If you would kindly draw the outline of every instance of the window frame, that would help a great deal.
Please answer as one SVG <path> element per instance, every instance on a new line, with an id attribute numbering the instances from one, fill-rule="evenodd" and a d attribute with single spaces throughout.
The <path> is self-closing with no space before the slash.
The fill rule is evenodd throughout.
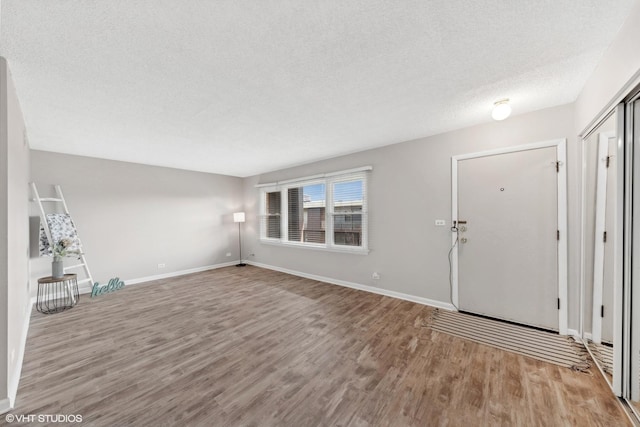
<path id="1" fill-rule="evenodd" d="M 286 205 L 286 201 L 282 200 L 282 192 L 277 186 L 272 186 L 270 187 L 262 187 L 260 193 L 260 221 L 259 228 L 261 241 L 270 242 L 279 242 L 282 238 L 283 234 L 282 223 L 282 212 Z M 280 219 L 280 237 L 276 238 L 268 237 L 268 227 L 265 225 L 266 219 L 271 216 L 278 216 Z M 277 214 L 271 214 L 267 213 L 267 193 L 280 193 L 280 212 Z"/>
<path id="2" fill-rule="evenodd" d="M 260 209 L 259 213 L 260 219 L 259 229 L 260 242 L 279 246 L 365 255 L 369 253 L 368 189 L 369 171 L 373 169 L 369 166 L 352 170 L 319 175 L 276 183 L 258 185 L 260 201 L 259 205 Z M 309 186 L 323 183 L 325 187 L 324 223 L 325 243 L 289 241 L 289 206 L 288 193 L 289 189 Z M 361 244 L 357 246 L 335 243 L 334 226 L 336 212 L 334 204 L 334 184 L 353 181 L 362 181 Z M 267 237 L 267 231 L 266 218 L 270 215 L 266 212 L 267 194 L 280 191 L 280 238 Z"/>
<path id="3" fill-rule="evenodd" d="M 289 184 L 281 187 L 281 200 L 283 200 L 281 215 L 281 240 L 283 244 L 289 244 L 297 246 L 305 246 L 323 248 L 327 245 L 327 233 L 328 231 L 325 225 L 325 243 L 299 242 L 289 240 L 289 202 L 288 191 L 293 188 L 302 188 L 306 186 L 311 186 L 321 184 L 325 185 L 325 224 L 327 215 L 326 211 L 327 197 L 327 183 L 322 179 L 315 179 Z"/>

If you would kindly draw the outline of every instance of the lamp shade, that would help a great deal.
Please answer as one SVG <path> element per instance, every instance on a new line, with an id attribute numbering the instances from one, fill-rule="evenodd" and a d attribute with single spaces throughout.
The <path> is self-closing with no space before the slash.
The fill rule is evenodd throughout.
<path id="1" fill-rule="evenodd" d="M 245 222 L 245 213 L 243 212 L 237 212 L 233 214 L 233 221 L 237 223 L 241 223 Z"/>

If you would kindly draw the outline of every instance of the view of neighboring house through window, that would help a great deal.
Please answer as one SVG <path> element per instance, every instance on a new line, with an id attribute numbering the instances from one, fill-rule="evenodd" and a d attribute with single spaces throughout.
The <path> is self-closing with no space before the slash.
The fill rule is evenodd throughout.
<path id="1" fill-rule="evenodd" d="M 364 168 L 343 174 L 334 173 L 324 177 L 300 181 L 281 186 L 275 185 L 261 188 L 261 240 L 271 243 L 297 245 L 346 251 L 367 252 L 367 233 L 366 172 L 371 168 Z"/>
<path id="2" fill-rule="evenodd" d="M 288 188 L 288 240 L 292 242 L 312 243 L 325 244 L 325 216 L 326 194 L 326 186 L 323 182 L 318 184 L 308 185 L 300 187 Z"/>
<path id="3" fill-rule="evenodd" d="M 362 224 L 363 198 L 363 180 L 352 180 L 354 181 L 338 182 L 333 184 L 333 208 L 332 212 L 333 218 L 334 243 L 337 245 L 362 246 Z"/>

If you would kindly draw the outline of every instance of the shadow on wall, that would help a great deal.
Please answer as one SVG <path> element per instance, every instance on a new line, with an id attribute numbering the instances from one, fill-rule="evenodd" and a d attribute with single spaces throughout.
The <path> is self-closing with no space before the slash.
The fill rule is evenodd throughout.
<path id="1" fill-rule="evenodd" d="M 30 249 L 29 254 L 29 258 L 31 259 L 40 257 L 39 250 L 39 240 L 40 220 L 40 216 L 29 216 L 29 247 Z"/>
<path id="2" fill-rule="evenodd" d="M 39 249 L 40 217 L 38 216 L 29 216 L 29 261 L 31 273 L 30 282 L 30 294 L 31 298 L 35 297 L 37 293 L 37 278 L 49 276 L 51 275 L 51 257 L 40 256 Z"/>

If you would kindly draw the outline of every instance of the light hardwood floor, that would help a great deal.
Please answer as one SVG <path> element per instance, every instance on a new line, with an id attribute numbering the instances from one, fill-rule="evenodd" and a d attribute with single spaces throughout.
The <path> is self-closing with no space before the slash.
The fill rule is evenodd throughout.
<path id="1" fill-rule="evenodd" d="M 88 426 L 273 426 L 429 426 L 436 425 L 467 426 L 495 425 L 524 426 L 607 426 L 630 425 L 599 372 L 581 373 L 435 332 L 423 325 L 432 310 L 425 306 L 248 266 L 244 268 L 232 267 L 128 287 L 116 293 L 92 299 L 83 294 L 79 306 L 54 316 L 33 313 L 15 414 L 80 414 Z"/>

